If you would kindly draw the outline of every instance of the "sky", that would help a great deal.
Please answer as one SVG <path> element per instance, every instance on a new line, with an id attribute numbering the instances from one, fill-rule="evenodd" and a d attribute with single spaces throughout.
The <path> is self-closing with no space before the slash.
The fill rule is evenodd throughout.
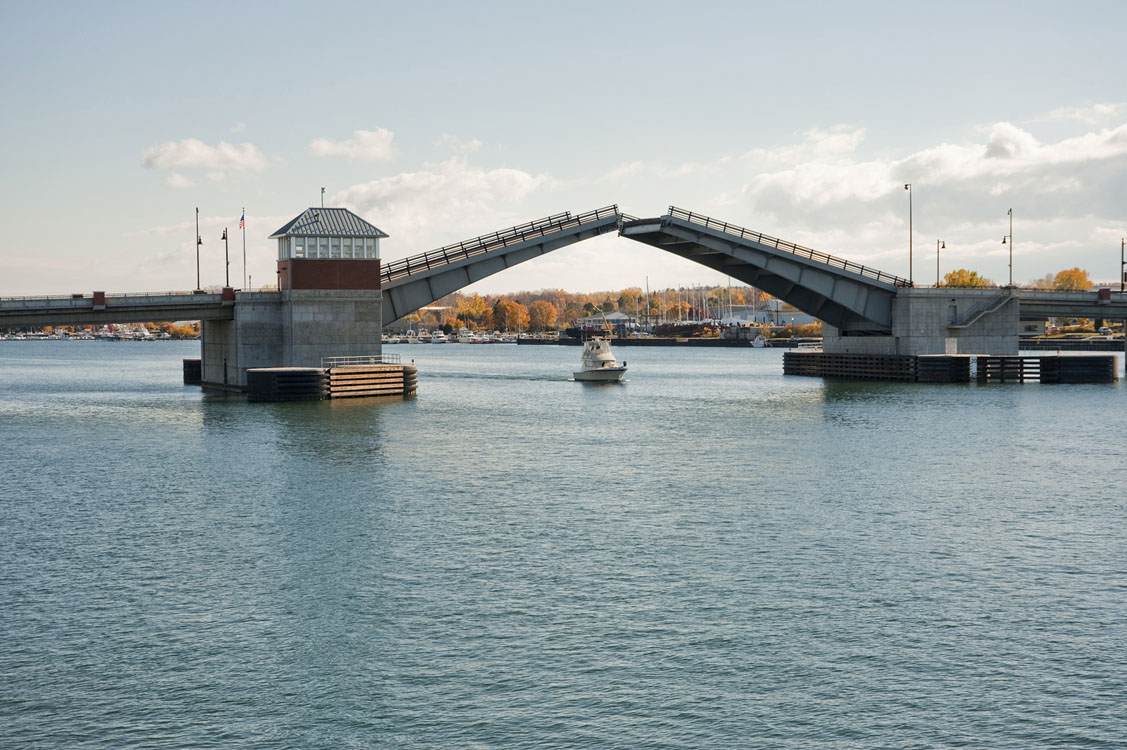
<path id="1" fill-rule="evenodd" d="M 1016 284 L 1079 265 L 1100 282 L 1118 280 L 1120 241 L 1127 233 L 1127 2 L 591 2 L 543 3 L 41 2 L 0 1 L 5 42 L 0 49 L 0 203 L 5 231 L 0 248 L 0 296 L 186 290 L 196 287 L 195 219 L 199 208 L 201 285 L 224 283 L 223 228 L 229 228 L 232 286 L 274 284 L 277 246 L 266 237 L 304 209 L 321 204 L 348 207 L 389 234 L 380 251 L 386 262 L 551 214 L 611 205 L 638 217 L 662 216 L 672 204 L 929 284 L 935 282 L 937 240 L 941 273 L 964 267 L 1005 284 L 1011 247 Z M 485 279 L 469 290 L 489 293 L 552 288 L 580 291 L 725 283 L 723 275 L 661 251 L 611 234 L 570 246 Z M 246 208 L 246 269 L 238 221 Z"/>

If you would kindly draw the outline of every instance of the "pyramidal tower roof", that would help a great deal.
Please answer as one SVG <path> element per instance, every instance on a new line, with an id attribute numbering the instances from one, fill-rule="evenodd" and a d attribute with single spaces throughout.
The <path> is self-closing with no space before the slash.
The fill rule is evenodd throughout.
<path id="1" fill-rule="evenodd" d="M 312 207 L 307 209 L 272 234 L 268 239 L 274 239 L 286 236 L 358 237 L 387 238 L 389 235 L 346 208 L 322 208 Z"/>

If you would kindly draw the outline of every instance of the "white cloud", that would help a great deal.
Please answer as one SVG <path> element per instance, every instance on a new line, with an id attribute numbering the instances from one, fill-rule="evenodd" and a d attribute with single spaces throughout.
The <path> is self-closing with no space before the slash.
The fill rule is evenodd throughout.
<path id="1" fill-rule="evenodd" d="M 468 140 L 463 140 L 454 135 L 448 133 L 444 133 L 436 140 L 435 145 L 441 147 L 448 148 L 455 153 L 460 154 L 467 154 L 479 151 L 483 145 L 481 141 L 475 138 L 471 138 Z"/>
<path id="2" fill-rule="evenodd" d="M 517 209 L 521 201 L 548 182 L 548 178 L 509 168 L 486 169 L 472 164 L 463 156 L 455 156 L 441 163 L 424 165 L 424 169 L 375 180 L 348 188 L 332 196 L 333 203 L 351 208 L 391 235 L 388 245 L 392 255 L 401 257 L 487 231 L 491 231 L 527 219 Z"/>
<path id="3" fill-rule="evenodd" d="M 181 189 L 194 186 L 196 184 L 178 172 L 172 171 L 166 176 L 164 181 L 167 186 L 176 189 Z"/>
<path id="4" fill-rule="evenodd" d="M 380 128 L 374 131 L 354 130 L 351 138 L 341 141 L 331 141 L 326 138 L 316 138 L 308 145 L 308 153 L 313 156 L 338 156 L 356 160 L 390 160 L 398 154 L 393 142 L 395 133 L 384 128 Z"/>
<path id="5" fill-rule="evenodd" d="M 246 129 L 247 126 L 245 122 L 237 122 L 231 127 L 230 132 L 233 133 L 237 133 L 241 132 Z"/>
<path id="6" fill-rule="evenodd" d="M 907 276 L 908 200 L 902 184 L 912 182 L 917 265 L 929 242 L 941 236 L 952 250 L 943 259 L 968 263 L 977 257 L 987 276 L 1005 278 L 1009 249 L 1000 247 L 1000 237 L 1007 231 L 1006 212 L 1012 206 L 1015 217 L 1015 279 L 1029 278 L 1100 255 L 1090 249 L 1093 217 L 1114 221 L 1123 214 L 1117 196 L 1122 195 L 1124 170 L 1127 166 L 1127 123 L 1049 142 L 1041 141 L 1033 132 L 1005 121 L 977 130 L 977 137 L 961 144 L 943 143 L 901 156 L 862 158 L 863 130 L 807 131 L 799 143 L 749 151 L 739 161 L 762 170 L 742 185 L 746 210 L 754 214 L 757 229 Z"/>
<path id="7" fill-rule="evenodd" d="M 1127 103 L 1097 103 L 1082 107 L 1068 107 L 1055 109 L 1034 122 L 1060 120 L 1067 120 L 1078 121 L 1090 126 L 1101 125 L 1123 117 L 1127 115 Z"/>
<path id="8" fill-rule="evenodd" d="M 195 138 L 178 141 L 171 141 L 150 147 L 144 151 L 142 159 L 145 167 L 174 169 L 203 168 L 215 170 L 228 169 L 235 171 L 260 171 L 268 167 L 268 158 L 252 143 L 232 144 L 221 142 L 215 146 L 211 146 Z"/>

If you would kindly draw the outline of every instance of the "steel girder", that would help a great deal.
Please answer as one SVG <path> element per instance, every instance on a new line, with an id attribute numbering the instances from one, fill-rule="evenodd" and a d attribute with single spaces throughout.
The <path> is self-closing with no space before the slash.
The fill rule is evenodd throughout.
<path id="1" fill-rule="evenodd" d="M 754 286 L 839 329 L 846 335 L 890 335 L 892 326 L 892 301 L 897 293 L 895 286 L 763 244 L 669 216 L 631 221 L 619 231 L 622 236 L 671 252 Z"/>
<path id="2" fill-rule="evenodd" d="M 431 269 L 423 270 L 385 284 L 383 288 L 383 320 L 385 326 L 441 298 L 498 272 L 565 246 L 615 230 L 621 219 L 621 214 L 613 214 L 599 219 L 470 257 L 457 259 Z"/>

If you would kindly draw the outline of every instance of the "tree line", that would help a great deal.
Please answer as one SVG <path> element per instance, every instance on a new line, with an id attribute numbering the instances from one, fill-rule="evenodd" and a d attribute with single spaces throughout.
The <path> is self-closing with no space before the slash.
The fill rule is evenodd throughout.
<path id="1" fill-rule="evenodd" d="M 1022 285 L 1023 288 L 1062 291 L 1085 291 L 1091 289 L 1094 285 L 1087 270 L 1076 267 L 1049 274 Z M 959 288 L 995 288 L 999 286 L 991 280 L 979 275 L 976 271 L 960 268 L 945 275 L 941 286 Z"/>
<path id="2" fill-rule="evenodd" d="M 731 306 L 761 304 L 771 296 L 751 286 L 708 286 L 702 287 L 655 290 L 647 293 L 639 287 L 589 293 L 574 293 L 559 289 L 546 289 L 499 295 L 466 294 L 458 292 L 442 298 L 418 313 L 406 316 L 404 320 L 410 325 L 416 324 L 475 330 L 548 330 L 561 323 L 605 313 L 618 312 L 640 319 L 659 320 L 698 320 L 724 317 Z"/>

